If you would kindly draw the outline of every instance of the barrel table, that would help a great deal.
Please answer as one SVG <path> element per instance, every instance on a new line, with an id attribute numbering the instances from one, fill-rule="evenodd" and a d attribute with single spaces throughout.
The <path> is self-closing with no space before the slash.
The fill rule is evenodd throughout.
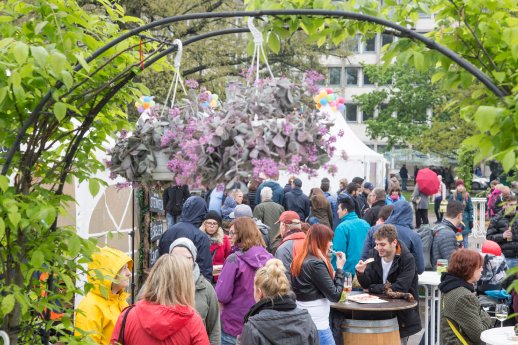
<path id="1" fill-rule="evenodd" d="M 417 301 L 409 302 L 405 300 L 397 299 L 388 299 L 380 295 L 379 297 L 387 302 L 381 303 L 363 304 L 350 301 L 343 303 L 331 303 L 332 313 L 332 325 L 334 334 L 341 333 L 343 344 L 350 345 L 400 345 L 399 329 L 396 314 L 397 311 L 413 308 L 417 306 Z M 350 292 L 349 295 L 361 292 Z"/>

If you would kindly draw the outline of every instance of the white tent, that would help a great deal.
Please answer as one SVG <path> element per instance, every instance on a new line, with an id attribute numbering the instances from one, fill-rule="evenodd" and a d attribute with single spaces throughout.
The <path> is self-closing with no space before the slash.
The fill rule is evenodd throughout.
<path id="1" fill-rule="evenodd" d="M 337 111 L 328 111 L 330 120 L 334 124 L 330 129 L 330 133 L 338 138 L 335 144 L 336 150 L 334 155 L 328 164 L 333 164 L 337 166 L 337 172 L 334 177 L 323 168 L 318 169 L 318 176 L 311 178 L 304 174 L 296 177 L 301 179 L 303 183 L 302 188 L 305 193 L 309 193 L 310 189 L 314 187 L 320 187 L 320 182 L 322 178 L 327 177 L 330 181 L 331 191 L 336 191 L 339 186 L 339 179 L 346 178 L 349 182 L 356 176 L 361 177 L 374 184 L 375 187 L 384 187 L 385 181 L 385 169 L 387 162 L 383 156 L 371 149 L 360 140 L 352 130 L 345 120 L 341 112 Z M 281 171 L 279 182 L 283 187 L 286 183 L 291 175 L 286 171 Z M 342 151 L 345 151 L 347 158 L 345 161 L 342 157 Z M 337 136 L 341 129 L 345 135 Z"/>

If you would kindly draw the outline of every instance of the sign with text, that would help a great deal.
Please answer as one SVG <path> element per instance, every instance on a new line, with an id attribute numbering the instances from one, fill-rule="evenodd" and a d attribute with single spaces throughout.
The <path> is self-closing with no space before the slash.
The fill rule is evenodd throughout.
<path id="1" fill-rule="evenodd" d="M 153 220 L 150 225 L 150 241 L 153 242 L 159 240 L 163 232 L 163 221 L 161 220 Z"/>
<path id="2" fill-rule="evenodd" d="M 149 259 L 149 267 L 152 267 L 156 261 L 157 261 L 160 256 L 159 251 L 159 249 L 157 245 L 153 245 L 150 250 Z"/>
<path id="3" fill-rule="evenodd" d="M 160 213 L 164 211 L 164 208 L 162 196 L 159 191 L 160 190 L 152 189 L 149 194 L 150 198 L 150 204 L 149 202 L 151 212 Z"/>

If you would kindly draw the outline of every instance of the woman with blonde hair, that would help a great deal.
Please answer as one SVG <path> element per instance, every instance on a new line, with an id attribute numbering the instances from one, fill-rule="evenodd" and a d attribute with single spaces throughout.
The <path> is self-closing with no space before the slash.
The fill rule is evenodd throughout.
<path id="1" fill-rule="evenodd" d="M 138 301 L 134 307 L 129 307 L 122 312 L 117 321 L 111 339 L 111 344 L 138 345 L 136 344 L 159 345 L 190 344 L 209 345 L 208 337 L 202 320 L 193 307 L 194 303 L 194 283 L 192 275 L 193 262 L 180 255 L 166 254 L 160 257 L 154 265 L 138 296 Z"/>
<path id="2" fill-rule="evenodd" d="M 333 218 L 331 206 L 329 202 L 320 188 L 312 188 L 310 193 L 310 197 L 311 207 L 310 217 L 314 217 L 318 219 L 319 223 L 332 228 L 333 226 Z"/>
<path id="3" fill-rule="evenodd" d="M 254 297 L 254 289 L 253 282 L 256 271 L 264 265 L 272 256 L 265 248 L 265 243 L 260 231 L 253 219 L 246 217 L 242 217 L 234 220 L 231 224 L 229 233 L 236 248 L 236 251 L 228 256 L 226 260 L 216 286 L 216 293 L 221 304 L 222 308 L 221 316 L 222 332 L 221 340 L 223 345 L 232 344 L 236 344 L 237 338 L 241 333 L 243 329 L 243 318 L 255 302 Z"/>
<path id="4" fill-rule="evenodd" d="M 256 302 L 245 317 L 245 323 L 243 332 L 239 339 L 241 344 L 273 344 L 278 343 L 280 338 L 285 343 L 305 345 L 319 344 L 317 330 L 309 314 L 306 310 L 298 308 L 286 274 L 284 264 L 278 259 L 270 259 L 265 266 L 257 270 L 254 279 L 254 298 Z"/>
<path id="5" fill-rule="evenodd" d="M 308 311 L 318 331 L 319 340 L 321 345 L 335 345 L 329 323 L 330 302 L 339 302 L 344 284 L 344 275 L 343 267 L 346 261 L 345 255 L 342 251 L 336 253 L 337 258 L 336 263 L 337 269 L 335 273 L 328 256 L 328 252 L 332 249 L 333 231 L 328 227 L 320 224 L 316 224 L 311 226 L 306 235 L 302 249 L 294 258 L 291 267 L 293 290 L 296 294 L 297 306 Z"/>

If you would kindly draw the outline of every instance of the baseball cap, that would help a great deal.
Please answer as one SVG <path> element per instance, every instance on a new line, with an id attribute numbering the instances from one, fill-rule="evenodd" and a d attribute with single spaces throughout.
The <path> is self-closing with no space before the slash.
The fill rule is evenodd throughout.
<path id="1" fill-rule="evenodd" d="M 301 223 L 300 217 L 296 212 L 292 211 L 284 211 L 280 216 L 278 220 L 275 224 L 279 223 L 281 222 L 286 224 Z"/>
<path id="2" fill-rule="evenodd" d="M 373 184 L 369 182 L 365 182 L 363 185 L 364 188 L 367 189 L 372 190 L 374 189 L 374 185 Z"/>
<path id="3" fill-rule="evenodd" d="M 244 217 L 248 217 L 253 218 L 253 213 L 251 208 L 250 207 L 250 206 L 244 204 L 240 204 L 235 207 L 234 212 L 230 213 L 229 217 L 233 219 L 235 218 Z"/>

